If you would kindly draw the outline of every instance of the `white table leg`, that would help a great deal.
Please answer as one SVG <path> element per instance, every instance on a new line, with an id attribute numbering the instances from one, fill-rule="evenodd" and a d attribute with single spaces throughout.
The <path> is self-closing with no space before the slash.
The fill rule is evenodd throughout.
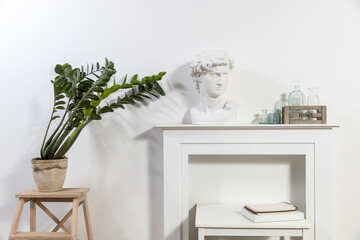
<path id="1" fill-rule="evenodd" d="M 198 228 L 198 240 L 205 240 L 205 229 L 203 228 Z"/>
<path id="2" fill-rule="evenodd" d="M 283 236 L 282 235 L 281 240 L 290 240 L 290 237 L 288 236 Z"/>
<path id="3" fill-rule="evenodd" d="M 303 229 L 303 238 L 301 239 L 306 240 L 310 240 L 310 230 L 308 229 Z"/>

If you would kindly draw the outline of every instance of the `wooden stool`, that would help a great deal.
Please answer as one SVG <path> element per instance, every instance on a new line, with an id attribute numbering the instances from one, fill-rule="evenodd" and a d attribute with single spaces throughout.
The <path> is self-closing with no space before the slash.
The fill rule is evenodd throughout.
<path id="1" fill-rule="evenodd" d="M 303 240 L 313 240 L 315 236 L 311 236 L 310 230 L 311 226 L 307 220 L 292 221 L 274 222 L 255 223 L 242 216 L 241 211 L 244 205 L 238 204 L 197 204 L 195 225 L 198 229 L 198 240 L 204 240 L 206 236 L 262 236 L 275 236 L 282 237 L 283 240 L 289 240 L 291 236 L 295 236 L 302 237 Z"/>
<path id="2" fill-rule="evenodd" d="M 19 200 L 10 233 L 9 240 L 22 239 L 32 239 L 30 240 L 41 239 L 78 240 L 77 234 L 78 228 L 78 209 L 81 204 L 83 204 L 83 209 L 87 234 L 88 240 L 93 240 L 87 199 L 86 194 L 90 190 L 87 188 L 64 188 L 63 190 L 55 192 L 40 192 L 36 189 L 30 189 L 15 195 Z M 36 232 L 36 204 L 58 225 L 50 232 Z M 72 202 L 72 209 L 60 220 L 43 205 L 42 202 Z M 18 228 L 23 208 L 23 207 L 26 202 L 30 202 L 30 232 L 17 232 Z M 71 231 L 63 225 L 72 214 L 72 226 Z M 65 232 L 56 232 L 61 228 Z"/>

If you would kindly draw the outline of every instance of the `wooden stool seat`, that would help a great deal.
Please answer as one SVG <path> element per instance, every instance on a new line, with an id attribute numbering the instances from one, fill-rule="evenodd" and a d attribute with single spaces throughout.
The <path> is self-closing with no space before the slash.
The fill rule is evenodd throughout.
<path id="1" fill-rule="evenodd" d="M 16 194 L 15 197 L 19 199 L 15 215 L 10 233 L 9 240 L 22 239 L 35 240 L 46 239 L 53 240 L 51 239 L 66 240 L 77 240 L 78 210 L 79 207 L 82 203 L 83 207 L 84 217 L 88 240 L 93 240 L 87 199 L 86 195 L 89 190 L 88 188 L 65 188 L 60 191 L 54 192 L 41 192 L 36 189 L 32 189 Z M 36 232 L 36 205 L 39 207 L 57 224 L 51 232 Z M 60 220 L 48 209 L 44 206 L 43 202 L 73 202 L 72 209 Z M 24 204 L 30 201 L 30 232 L 18 232 L 18 228 Z M 72 215 L 72 226 L 71 231 L 63 225 Z M 60 228 L 65 232 L 57 232 Z"/>

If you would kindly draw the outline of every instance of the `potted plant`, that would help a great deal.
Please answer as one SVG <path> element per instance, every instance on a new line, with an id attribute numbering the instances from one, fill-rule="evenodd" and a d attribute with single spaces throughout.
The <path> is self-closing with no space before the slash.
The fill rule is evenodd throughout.
<path id="1" fill-rule="evenodd" d="M 71 148 L 83 129 L 92 121 L 101 120 L 103 114 L 114 111 L 114 109 L 119 108 L 125 109 L 125 104 L 135 104 L 136 101 L 141 102 L 145 99 L 157 98 L 166 94 L 158 82 L 167 73 L 161 72 L 156 75 L 149 76 L 139 79 L 137 74 L 128 80 L 126 75 L 121 84 L 117 84 L 115 80 L 110 81 L 115 73 L 114 63 L 105 59 L 105 66 L 100 66 L 99 62 L 95 65 L 73 69 L 71 65 L 67 64 L 61 65 L 59 64 L 55 66 L 56 78 L 52 81 L 54 94 L 53 107 L 51 115 L 42 144 L 40 152 L 41 157 L 32 159 L 33 176 L 37 186 L 40 191 L 56 191 L 61 190 L 65 180 L 67 165 L 67 160 L 66 153 Z M 128 89 L 122 96 L 118 96 L 116 101 L 112 103 L 103 103 L 105 99 L 119 90 L 124 90 Z"/>

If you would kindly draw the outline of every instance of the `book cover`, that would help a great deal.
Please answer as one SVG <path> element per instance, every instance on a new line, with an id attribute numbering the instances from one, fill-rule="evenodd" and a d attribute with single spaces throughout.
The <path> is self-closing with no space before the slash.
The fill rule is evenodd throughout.
<path id="1" fill-rule="evenodd" d="M 276 213 L 293 211 L 297 211 L 297 207 L 295 205 L 285 202 L 278 202 L 280 203 L 262 204 L 253 204 L 245 205 L 245 208 L 249 211 L 257 214 L 264 213 Z"/>
<path id="2" fill-rule="evenodd" d="M 285 221 L 304 220 L 304 213 L 300 211 L 293 211 L 280 213 L 266 214 L 255 214 L 245 208 L 241 212 L 243 216 L 244 216 L 250 220 L 257 223 L 260 222 L 268 222 Z"/>

